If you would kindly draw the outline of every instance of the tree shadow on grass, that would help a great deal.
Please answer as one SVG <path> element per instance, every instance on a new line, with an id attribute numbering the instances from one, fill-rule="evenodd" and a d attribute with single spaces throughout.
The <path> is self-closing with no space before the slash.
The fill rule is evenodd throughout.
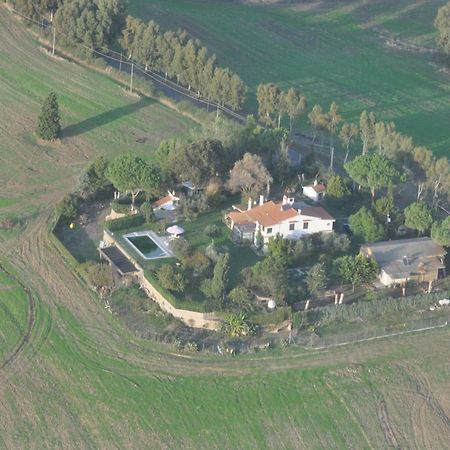
<path id="1" fill-rule="evenodd" d="M 142 98 L 137 102 L 119 107 L 108 111 L 103 112 L 80 122 L 66 127 L 62 131 L 62 138 L 73 137 L 87 132 L 115 121 L 121 118 L 134 113 L 156 102 L 157 101 L 147 98 Z"/>

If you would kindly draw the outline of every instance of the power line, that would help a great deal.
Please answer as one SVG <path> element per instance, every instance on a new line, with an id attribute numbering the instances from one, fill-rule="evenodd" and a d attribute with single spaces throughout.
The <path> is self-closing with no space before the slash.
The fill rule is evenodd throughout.
<path id="1" fill-rule="evenodd" d="M 98 50 L 82 43 L 73 41 L 64 33 L 56 30 L 56 26 L 52 23 L 46 23 L 36 20 L 21 13 L 13 8 L 10 10 L 19 16 L 32 22 L 38 25 L 44 29 L 53 29 L 52 54 L 54 57 L 56 45 L 56 38 L 57 34 L 65 38 L 70 44 L 80 47 L 100 56 L 104 59 L 117 62 L 121 68 L 124 63 L 130 66 L 133 70 L 137 69 L 145 77 L 162 85 L 174 92 L 202 105 L 211 106 L 220 110 L 239 121 L 246 122 L 246 117 L 227 107 L 215 101 L 200 94 L 200 91 L 193 95 L 191 90 L 177 84 L 150 69 L 146 68 L 137 62 L 131 59 L 124 61 L 121 54 L 104 46 L 102 47 L 107 53 Z M 115 57 L 112 54 L 120 55 L 120 59 Z M 130 83 L 130 90 L 132 90 L 132 80 Z M 41 17 L 46 17 L 38 12 Z"/>

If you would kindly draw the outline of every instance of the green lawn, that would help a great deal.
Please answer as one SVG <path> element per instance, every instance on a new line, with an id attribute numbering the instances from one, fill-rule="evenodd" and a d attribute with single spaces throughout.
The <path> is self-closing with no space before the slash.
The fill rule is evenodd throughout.
<path id="1" fill-rule="evenodd" d="M 174 29 L 182 27 L 201 40 L 217 55 L 221 64 L 229 67 L 240 75 L 250 88 L 247 111 L 256 111 L 255 89 L 259 83 L 272 81 L 283 87 L 295 86 L 307 95 L 310 104 L 319 103 L 326 109 L 334 99 L 340 107 L 345 120 L 356 121 L 363 109 L 373 110 L 381 120 L 395 121 L 400 131 L 413 137 L 417 144 L 428 146 L 438 155 L 448 155 L 450 140 L 448 129 L 450 118 L 450 93 L 448 76 L 436 70 L 436 62 L 430 55 L 393 50 L 385 46 L 379 32 L 386 32 L 421 44 L 432 45 L 434 38 L 433 21 L 438 8 L 447 0 L 412 1 L 408 0 L 380 0 L 337 2 L 285 2 L 275 6 L 259 6 L 214 0 L 130 0 L 130 11 L 133 15 L 147 19 L 153 18 L 166 28 Z"/>
<path id="2" fill-rule="evenodd" d="M 220 231 L 220 235 L 214 239 L 214 244 L 222 251 L 227 251 L 230 256 L 229 287 L 231 289 L 235 287 L 239 280 L 240 272 L 246 267 L 252 266 L 260 259 L 249 247 L 238 246 L 232 242 L 230 230 L 226 227 L 222 220 L 223 216 L 223 211 L 219 208 L 204 214 L 193 220 L 180 222 L 179 225 L 185 229 L 184 238 L 192 245 L 193 249 L 203 251 L 212 243 L 212 239 L 206 235 L 204 231 L 207 226 L 212 225 L 216 225 Z M 159 284 L 151 272 L 157 270 L 162 264 L 175 264 L 176 258 L 164 258 L 152 260 L 145 260 L 135 251 L 123 237 L 123 235 L 129 232 L 151 229 L 156 229 L 156 225 L 152 225 L 144 225 L 134 228 L 115 232 L 114 236 L 120 244 L 124 246 L 136 260 L 140 264 L 145 268 L 147 278 L 156 285 Z M 164 294 L 177 308 L 190 309 L 197 311 L 203 311 L 207 300 L 204 295 L 199 289 L 189 290 L 185 293 L 171 293 L 159 287 Z M 224 207 L 229 206 L 231 202 L 227 202 L 221 206 Z"/>

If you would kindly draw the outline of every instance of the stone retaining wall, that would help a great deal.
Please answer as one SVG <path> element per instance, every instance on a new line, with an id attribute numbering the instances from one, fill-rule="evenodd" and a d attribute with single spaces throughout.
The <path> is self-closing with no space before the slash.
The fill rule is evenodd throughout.
<path id="1" fill-rule="evenodd" d="M 128 252 L 121 244 L 117 242 L 113 235 L 105 230 L 104 232 L 103 241 L 109 245 L 114 245 L 125 254 L 131 263 L 137 268 L 138 272 L 136 276 L 136 280 L 149 297 L 156 302 L 157 302 L 162 310 L 181 320 L 187 325 L 194 328 L 200 328 L 212 330 L 218 329 L 222 321 L 212 313 L 204 313 L 176 308 L 146 279 L 143 268 L 140 265 L 134 258 L 130 256 Z"/>

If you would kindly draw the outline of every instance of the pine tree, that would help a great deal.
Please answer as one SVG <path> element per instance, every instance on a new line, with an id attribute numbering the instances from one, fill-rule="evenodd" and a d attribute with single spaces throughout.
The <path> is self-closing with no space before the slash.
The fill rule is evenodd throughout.
<path id="1" fill-rule="evenodd" d="M 60 121 L 59 108 L 56 94 L 53 92 L 51 92 L 46 99 L 43 104 L 40 116 L 39 115 L 36 131 L 37 136 L 42 139 L 48 141 L 57 139 L 59 137 L 61 129 Z"/>

